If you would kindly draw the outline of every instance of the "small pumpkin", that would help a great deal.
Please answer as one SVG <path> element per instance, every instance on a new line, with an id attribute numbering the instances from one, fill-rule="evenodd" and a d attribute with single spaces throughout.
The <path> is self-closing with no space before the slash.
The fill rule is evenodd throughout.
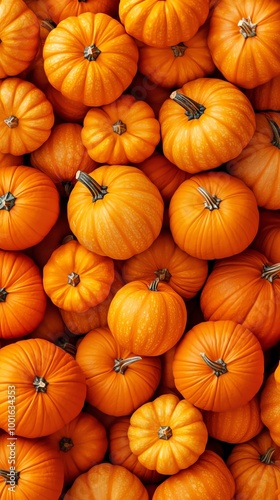
<path id="1" fill-rule="evenodd" d="M 260 409 L 262 422 L 269 431 L 271 437 L 274 442 L 280 447 L 280 424 L 279 426 L 280 397 L 279 382 L 276 380 L 275 373 L 277 369 L 279 374 L 279 368 L 277 363 L 277 367 L 273 369 L 273 370 L 266 379 L 261 390 L 260 397 Z"/>
<path id="2" fill-rule="evenodd" d="M 62 0 L 58 3 L 54 0 L 45 0 L 46 5 L 49 15 L 57 24 L 64 19 L 71 16 L 77 16 L 85 12 L 99 13 L 101 12 L 112 16 L 113 18 L 117 14 L 118 6 L 118 0 L 79 0 L 78 2 L 75 0 Z"/>
<path id="3" fill-rule="evenodd" d="M 266 256 L 269 262 L 274 263 L 280 262 L 280 212 L 276 210 L 271 210 L 261 209 L 260 212 L 259 226 L 257 234 L 252 243 L 251 247 L 255 249 Z"/>
<path id="4" fill-rule="evenodd" d="M 270 79 L 268 82 L 257 86 L 251 89 L 244 89 L 245 94 L 249 99 L 255 111 L 280 111 L 280 74 Z"/>

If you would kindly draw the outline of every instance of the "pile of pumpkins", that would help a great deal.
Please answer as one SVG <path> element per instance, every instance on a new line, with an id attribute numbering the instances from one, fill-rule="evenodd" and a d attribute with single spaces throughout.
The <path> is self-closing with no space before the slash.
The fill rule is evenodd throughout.
<path id="1" fill-rule="evenodd" d="M 259 500 L 280 498 L 280 114 L 280 5 L 278 0 L 165 0 L 0 0 L 0 476 L 0 499 L 99 500 L 163 500 L 167 499 L 198 500 Z"/>

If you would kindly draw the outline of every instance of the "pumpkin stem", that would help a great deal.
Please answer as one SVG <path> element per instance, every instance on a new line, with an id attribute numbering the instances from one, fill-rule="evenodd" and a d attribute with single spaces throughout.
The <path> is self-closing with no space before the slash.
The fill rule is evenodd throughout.
<path id="1" fill-rule="evenodd" d="M 126 129 L 126 124 L 124 123 L 120 120 L 119 120 L 113 124 L 112 127 L 113 131 L 119 135 L 121 135 L 126 132 L 127 128 Z"/>
<path id="2" fill-rule="evenodd" d="M 8 294 L 8 292 L 4 289 L 6 288 L 0 288 L 0 303 L 3 302 L 5 302 L 6 298 Z"/>
<path id="3" fill-rule="evenodd" d="M 0 210 L 3 210 L 10 211 L 11 209 L 15 204 L 16 197 L 10 192 L 8 192 L 1 196 L 0 197 Z"/>
<path id="4" fill-rule="evenodd" d="M 64 336 L 62 336 L 56 340 L 55 344 L 62 349 L 74 357 L 75 357 L 77 349 L 76 346 L 69 342 L 69 339 Z"/>
<path id="5" fill-rule="evenodd" d="M 43 377 L 35 376 L 34 381 L 33 379 L 33 384 L 36 390 L 36 392 L 39 392 L 46 393 L 47 389 L 47 385 L 49 384 Z"/>
<path id="6" fill-rule="evenodd" d="M 171 430 L 170 426 L 161 426 L 158 430 L 158 435 L 159 439 L 168 440 L 172 437 L 172 428 Z"/>
<path id="7" fill-rule="evenodd" d="M 263 463 L 268 464 L 266 465 L 272 464 L 275 462 L 272 460 L 272 456 L 275 451 L 275 448 L 271 447 L 267 449 L 266 452 L 260 455 L 260 461 Z"/>
<path id="8" fill-rule="evenodd" d="M 84 50 L 84 58 L 90 61 L 96 61 L 99 55 L 101 54 L 101 50 L 94 44 L 87 46 Z"/>
<path id="9" fill-rule="evenodd" d="M 47 18 L 43 20 L 42 20 L 40 24 L 40 26 L 50 32 L 54 29 L 55 29 L 57 25 L 52 19 Z"/>
<path id="10" fill-rule="evenodd" d="M 273 134 L 273 139 L 271 142 L 271 144 L 275 146 L 279 149 L 280 149 L 280 129 L 276 122 L 275 121 L 268 118 L 267 119 L 269 124 L 272 130 Z"/>
<path id="11" fill-rule="evenodd" d="M 168 269 L 167 268 L 163 268 L 155 271 L 154 273 L 159 279 L 159 281 L 162 281 L 169 282 L 172 276 Z"/>
<path id="12" fill-rule="evenodd" d="M 219 205 L 222 200 L 215 195 L 211 195 L 206 189 L 201 186 L 200 185 L 197 189 L 204 198 L 205 199 L 204 203 L 204 207 L 210 210 L 211 211 L 215 209 L 219 209 Z"/>
<path id="13" fill-rule="evenodd" d="M 249 37 L 253 37 L 256 36 L 256 32 L 257 24 L 252 23 L 251 18 L 249 17 L 247 18 L 243 18 L 238 22 L 237 26 L 240 27 L 240 32 L 245 39 Z"/>
<path id="14" fill-rule="evenodd" d="M 274 264 L 268 264 L 268 263 L 263 266 L 262 271 L 261 278 L 263 278 L 267 280 L 272 283 L 274 279 L 280 278 L 280 263 Z"/>
<path id="15" fill-rule="evenodd" d="M 127 359 L 119 358 L 115 359 L 114 362 L 113 370 L 118 373 L 124 374 L 129 365 L 138 361 L 142 360 L 142 357 L 140 356 L 133 356 L 135 357 L 125 358 Z"/>
<path id="16" fill-rule="evenodd" d="M 98 200 L 103 199 L 106 194 L 108 193 L 107 190 L 107 186 L 100 186 L 91 176 L 86 173 L 82 171 L 77 171 L 76 175 L 76 179 L 86 186 L 89 190 L 92 195 L 92 201 L 95 202 Z"/>
<path id="17" fill-rule="evenodd" d="M 74 287 L 76 287 L 80 282 L 80 278 L 78 274 L 74 272 L 70 272 L 72 273 L 68 274 L 68 284 Z"/>
<path id="18" fill-rule="evenodd" d="M 198 103 L 192 99 L 188 97 L 183 94 L 181 94 L 176 91 L 175 91 L 171 93 L 170 98 L 183 107 L 186 111 L 185 113 L 189 120 L 196 119 L 200 118 L 200 117 L 204 112 L 206 109 L 202 104 Z"/>
<path id="19" fill-rule="evenodd" d="M 0 476 L 4 478 L 6 484 L 10 484 L 11 480 L 15 482 L 16 486 L 18 483 L 19 478 L 20 476 L 20 472 L 14 471 L 13 469 L 12 474 L 10 470 L 8 470 L 0 469 Z"/>
<path id="20" fill-rule="evenodd" d="M 218 377 L 223 374 L 224 374 L 228 371 L 227 368 L 226 364 L 220 357 L 218 360 L 214 361 L 209 358 L 208 357 L 205 353 L 200 353 L 201 356 L 205 363 L 212 369 L 214 374 Z"/>
<path id="21" fill-rule="evenodd" d="M 152 291 L 157 291 L 158 287 L 158 282 L 159 284 L 160 279 L 158 276 L 156 279 L 152 281 L 148 287 L 149 290 Z"/>
<path id="22" fill-rule="evenodd" d="M 178 45 L 171 46 L 171 50 L 173 51 L 174 57 L 180 57 L 184 56 L 185 52 L 185 51 L 187 48 L 187 46 L 182 42 L 180 43 L 176 44 Z"/>
<path id="23" fill-rule="evenodd" d="M 10 128 L 14 128 L 18 126 L 19 121 L 17 117 L 13 115 L 10 115 L 8 118 L 4 119 L 4 123 Z"/>
<path id="24" fill-rule="evenodd" d="M 63 437 L 59 442 L 59 447 L 60 451 L 66 452 L 70 451 L 70 450 L 74 445 L 74 444 L 71 438 Z"/>

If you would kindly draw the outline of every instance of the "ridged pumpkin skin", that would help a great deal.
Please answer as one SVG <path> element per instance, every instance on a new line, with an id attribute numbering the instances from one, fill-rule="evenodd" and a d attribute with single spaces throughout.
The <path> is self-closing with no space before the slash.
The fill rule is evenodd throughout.
<path id="1" fill-rule="evenodd" d="M 153 496 L 153 500 L 164 500 L 184 498 L 184 500 L 201 500 L 201 498 L 206 498 L 209 500 L 234 500 L 235 484 L 233 478 L 228 468 L 222 458 L 214 452 L 209 450 L 205 450 L 195 463 L 189 467 L 168 478 L 157 487 Z"/>
<path id="2" fill-rule="evenodd" d="M 169 207 L 169 215 L 170 229 L 175 242 L 183 251 L 197 258 L 208 260 L 225 258 L 239 253 L 247 248 L 257 234 L 259 219 L 259 213 L 257 203 L 253 193 L 244 182 L 222 171 L 213 171 L 194 175 L 189 179 L 185 180 L 177 189 L 171 199 Z"/>
<path id="3" fill-rule="evenodd" d="M 46 96 L 51 103 L 52 104 L 55 116 L 65 122 L 77 123 L 82 124 L 85 116 L 90 107 L 83 104 L 77 101 L 73 101 L 73 100 L 65 96 L 59 91 L 53 87 L 49 82 L 44 90 Z"/>
<path id="4" fill-rule="evenodd" d="M 48 79 L 52 86 L 71 99 L 81 102 L 88 106 L 101 106 L 112 102 L 119 97 L 130 84 L 137 70 L 138 50 L 135 42 L 125 31 L 121 23 L 106 14 L 86 12 L 77 16 L 71 16 L 61 21 L 56 28 L 49 33 L 43 48 L 44 68 Z"/>
<path id="5" fill-rule="evenodd" d="M 138 456 L 138 460 L 148 469 L 155 470 L 159 473 L 169 475 L 177 474 L 181 469 L 185 469 L 195 463 L 199 457 L 205 450 L 208 434 L 201 412 L 186 400 L 181 400 L 176 396 L 172 394 L 164 394 L 138 408 L 131 416 L 128 431 L 129 444 L 132 452 Z"/>
<path id="6" fill-rule="evenodd" d="M 260 210 L 260 217 L 259 228 L 256 236 L 252 243 L 251 247 L 263 254 L 267 257 L 268 262 L 273 263 L 280 262 L 280 212 L 276 210 L 266 210 L 262 209 L 264 210 Z"/>
<path id="7" fill-rule="evenodd" d="M 163 153 L 169 160 L 180 168 L 192 174 L 215 168 L 237 156 L 248 143 L 252 137 L 256 127 L 255 114 L 248 98 L 242 93 L 240 89 L 228 82 L 217 78 L 205 78 L 196 79 L 186 83 L 180 88 L 171 93 L 170 98 L 164 101 L 159 112 L 159 120 L 161 127 Z"/>
<path id="8" fill-rule="evenodd" d="M 147 2 L 144 0 L 120 0 L 119 7 L 119 17 L 127 32 L 135 38 L 151 46 L 161 47 L 165 47 L 177 44 L 183 40 L 188 40 L 192 37 L 207 18 L 209 11 L 209 2 L 204 0 L 198 3 L 194 0 L 169 0 L 162 2 L 158 0 L 154 0 Z"/>
<path id="9" fill-rule="evenodd" d="M 117 12 L 118 0 L 88 0 L 84 1 L 68 0 L 60 0 L 59 3 L 55 0 L 46 0 L 45 2 L 48 10 L 49 16 L 57 24 L 64 19 L 71 16 L 77 16 L 85 12 L 99 13 L 101 12 L 110 15 L 114 16 Z"/>
<path id="10" fill-rule="evenodd" d="M 11 500 L 15 498 L 27 499 L 28 498 L 44 498 L 44 500 L 53 500 L 61 494 L 63 486 L 63 464 L 58 452 L 44 438 L 36 439 L 29 439 L 18 436 L 14 438 L 9 434 L 3 433 L 0 437 L 0 495 L 2 500 Z M 17 405 L 17 397 L 15 394 L 15 409 Z M 14 478 L 16 484 L 12 485 Z M 14 397 L 11 392 L 10 397 Z M 19 478 L 16 477 L 19 473 Z"/>
<path id="11" fill-rule="evenodd" d="M 280 314 L 279 308 L 280 286 L 279 280 L 280 272 L 280 263 L 270 264 L 266 256 L 253 249 L 248 249 L 237 255 L 216 262 L 212 271 L 209 275 L 203 288 L 200 299 L 201 309 L 205 319 L 213 321 L 220 320 L 234 320 L 253 332 L 258 339 L 264 350 L 276 345 L 280 338 L 279 328 Z"/>
<path id="12" fill-rule="evenodd" d="M 162 198 L 157 188 L 143 172 L 135 167 L 120 165 L 105 165 L 96 169 L 88 175 L 79 172 L 78 178 L 81 182 L 76 183 L 69 197 L 68 206 L 68 216 L 70 228 L 80 243 L 93 252 L 113 258 L 123 260 L 143 251 L 150 246 L 159 234 L 162 226 L 164 205 Z"/>
<path id="13" fill-rule="evenodd" d="M 260 344 L 255 335 L 246 328 L 233 321 L 206 321 L 196 325 L 188 331 L 177 345 L 173 361 L 173 370 L 175 385 L 184 398 L 202 410 L 207 410 L 221 412 L 234 409 L 245 404 L 256 395 L 263 382 L 264 374 L 264 355 Z"/>
<path id="14" fill-rule="evenodd" d="M 260 404 L 261 418 L 264 424 L 268 429 L 270 433 L 271 437 L 276 444 L 280 447 L 280 423 L 279 419 L 280 403 L 280 394 L 279 385 L 276 380 L 275 373 L 275 369 L 267 378 L 262 388 L 260 396 Z"/>
<path id="15" fill-rule="evenodd" d="M 20 341 L 5 346 L 0 349 L 0 361 L 1 365 L 0 382 L 0 425 L 7 433 L 9 429 L 7 394 L 7 386 L 13 385 L 16 397 L 16 435 L 35 439 L 55 432 L 78 415 L 84 405 L 86 393 L 86 381 L 82 370 L 72 356 L 51 342 L 43 339 L 29 339 Z M 42 416 L 38 420 L 38 415 Z"/>
<path id="16" fill-rule="evenodd" d="M 251 89 L 245 89 L 245 94 L 249 99 L 255 111 L 280 111 L 280 75 L 278 75 L 263 84 L 255 87 Z"/>

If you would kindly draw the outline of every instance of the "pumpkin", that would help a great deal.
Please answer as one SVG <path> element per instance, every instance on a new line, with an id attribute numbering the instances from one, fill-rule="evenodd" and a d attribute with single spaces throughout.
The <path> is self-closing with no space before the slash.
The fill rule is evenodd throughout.
<path id="1" fill-rule="evenodd" d="M 59 339 L 64 333 L 65 327 L 62 317 L 59 310 L 47 296 L 45 313 L 41 321 L 36 328 L 33 329 L 28 338 L 43 338 L 50 341 L 55 341 Z"/>
<path id="2" fill-rule="evenodd" d="M 197 324 L 186 333 L 177 345 L 173 361 L 173 373 L 176 388 L 184 398 L 202 410 L 208 410 L 216 412 L 222 412 L 235 409 L 245 404 L 257 394 L 263 382 L 264 374 L 264 356 L 260 343 L 252 332 L 243 326 L 233 321 L 207 321 Z"/>
<path id="3" fill-rule="evenodd" d="M 111 500 L 121 500 L 125 498 L 128 500 L 148 500 L 148 494 L 144 486 L 138 477 L 124 467 L 107 463 L 102 463 L 91 467 L 86 473 L 82 474 L 76 479 L 71 487 L 66 493 L 63 500 L 85 500 L 85 498 L 89 498 L 92 500 L 99 500 L 102 498 L 107 498 Z"/>
<path id="4" fill-rule="evenodd" d="M 19 165 L 14 166 L 7 166 L 0 168 L 0 218 L 1 222 L 0 247 L 5 250 L 22 250 L 32 246 L 40 242 L 48 233 L 52 228 L 58 219 L 60 206 L 59 203 L 59 194 L 52 180 L 45 174 L 27 166 Z"/>
<path id="5" fill-rule="evenodd" d="M 153 82 L 166 88 L 180 87 L 189 81 L 209 75 L 214 72 L 215 67 L 207 44 L 208 25 L 204 23 L 198 30 L 190 40 L 186 41 L 181 41 L 171 46 L 159 48 L 143 44 L 139 44 L 139 57 L 138 68 L 141 73 L 146 76 Z"/>
<path id="6" fill-rule="evenodd" d="M 280 74 L 270 79 L 268 82 L 257 86 L 251 89 L 244 89 L 245 94 L 249 99 L 255 111 L 280 111 Z"/>
<path id="7" fill-rule="evenodd" d="M 259 212 L 255 196 L 248 186 L 241 180 L 222 171 L 214 171 L 197 174 L 186 180 L 178 187 L 171 199 L 169 207 L 169 216 L 170 230 L 175 242 L 183 251 L 196 258 L 207 260 L 220 259 L 238 254 L 247 248 L 257 234 L 259 221 Z"/>
<path id="8" fill-rule="evenodd" d="M 127 90 L 127 92 L 134 96 L 138 100 L 144 101 L 151 106 L 155 114 L 156 118 L 158 118 L 160 108 L 164 101 L 168 98 L 170 94 L 170 90 L 156 84 L 150 80 L 144 75 L 142 75 L 138 70 Z"/>
<path id="9" fill-rule="evenodd" d="M 0 168 L 1 168 L 5 166 L 9 166 L 22 165 L 23 163 L 23 155 L 18 156 L 14 156 L 14 155 L 8 153 L 4 153 L 0 152 Z"/>
<path id="10" fill-rule="evenodd" d="M 119 14 L 120 20 L 124 26 L 127 33 L 139 40 L 150 46 L 163 47 L 174 45 L 184 40 L 189 40 L 196 33 L 198 29 L 205 21 L 209 12 L 209 2 L 204 0 L 198 3 L 194 0 L 169 0 L 165 3 L 158 0 L 153 0 L 147 3 L 145 0 L 120 0 L 119 5 Z"/>
<path id="11" fill-rule="evenodd" d="M 204 77 L 187 82 L 180 88 L 172 92 L 169 99 L 164 101 L 159 112 L 159 120 L 161 129 L 163 152 L 168 159 L 180 168 L 192 174 L 215 168 L 237 156 L 249 142 L 255 131 L 256 125 L 255 114 L 248 98 L 235 85 L 217 78 L 210 78 Z"/>
<path id="12" fill-rule="evenodd" d="M 206 260 L 199 259 L 192 257 L 178 247 L 174 241 L 170 231 L 164 230 L 160 234 L 148 249 L 143 252 L 132 257 L 124 262 L 122 268 L 122 275 L 125 281 L 129 282 L 137 280 L 148 280 L 153 281 L 157 276 L 160 281 L 168 283 L 175 291 L 185 299 L 189 299 L 195 296 L 202 287 L 208 275 L 208 264 Z"/>
<path id="13" fill-rule="evenodd" d="M 8 433 L 4 433 L 0 435 L 0 495 L 2 500 L 9 500 L 13 498 L 43 498 L 46 500 L 53 500 L 61 494 L 63 486 L 63 464 L 58 452 L 43 438 L 37 439 L 29 439 L 22 437 L 13 437 L 13 435 Z M 11 407 L 11 411 L 17 407 L 17 396 L 11 386 L 7 386 L 6 391 Z"/>
<path id="14" fill-rule="evenodd" d="M 78 123 L 82 124 L 85 116 L 90 107 L 83 104 L 77 101 L 73 101 L 73 100 L 65 96 L 51 85 L 48 83 L 44 91 L 47 98 L 52 104 L 54 113 L 56 117 L 64 122 Z"/>
<path id="15" fill-rule="evenodd" d="M 78 476 L 103 460 L 106 452 L 108 443 L 106 431 L 104 425 L 91 415 L 82 411 L 74 419 L 57 431 L 48 437 L 48 441 L 59 453 L 64 466 L 64 484 L 71 484 Z"/>
<path id="16" fill-rule="evenodd" d="M 195 463 L 199 457 L 205 450 L 208 434 L 201 412 L 196 408 L 187 400 L 180 400 L 176 395 L 170 394 L 166 394 L 160 396 L 152 401 L 146 403 L 133 412 L 128 430 L 129 445 L 133 453 L 136 454 L 140 463 L 149 469 L 155 470 L 159 473 L 167 475 L 172 475 L 178 473 L 181 469 L 185 469 Z"/>
<path id="17" fill-rule="evenodd" d="M 46 293 L 55 305 L 61 309 L 79 312 L 83 312 L 100 303 L 108 296 L 111 285 L 114 279 L 114 265 L 112 259 L 108 257 L 96 254 L 88 250 L 75 240 L 70 240 L 64 244 L 60 245 L 52 254 L 43 269 L 43 285 Z"/>
<path id="18" fill-rule="evenodd" d="M 235 445 L 227 459 L 227 465 L 235 481 L 236 493 L 236 498 L 241 498 L 245 500 L 253 499 L 260 500 L 264 498 L 278 498 L 280 491 L 280 449 L 273 441 L 267 429 L 265 429 L 255 437 L 245 443 Z"/>
<path id="19" fill-rule="evenodd" d="M 93 252 L 113 258 L 123 260 L 143 251 L 149 247 L 159 234 L 162 226 L 164 205 L 162 198 L 157 188 L 143 172 L 135 167 L 118 165 L 113 166 L 105 165 L 95 169 L 90 175 L 78 170 L 77 177 L 78 181 L 70 194 L 68 204 L 68 217 L 70 228 L 81 244 Z"/>
<path id="20" fill-rule="evenodd" d="M 112 103 L 106 105 L 99 108 L 91 108 L 86 114 L 81 132 L 82 141 L 87 150 L 90 157 L 97 162 L 111 164 L 127 164 L 140 162 L 151 156 L 160 140 L 160 127 L 158 122 L 151 107 L 143 101 L 138 101 L 131 95 L 127 94 L 123 94 Z"/>
<path id="21" fill-rule="evenodd" d="M 259 229 L 256 236 L 252 243 L 251 247 L 255 249 L 266 256 L 269 262 L 274 263 L 280 262 L 280 212 L 276 210 L 266 210 L 264 209 L 260 211 Z"/>
<path id="22" fill-rule="evenodd" d="M 0 151 L 3 153 L 9 153 L 17 156 L 29 153 L 41 146 L 49 138 L 54 121 L 54 115 L 52 105 L 47 99 L 44 93 L 32 83 L 20 78 L 15 77 L 3 79 L 0 83 Z"/>
<path id="23" fill-rule="evenodd" d="M 12 7 L 9 0 L 2 0 L 0 7 L 0 16 L 1 20 L 0 37 L 1 41 L 0 46 L 0 78 L 3 79 L 8 76 L 13 76 L 18 74 L 30 65 L 38 50 L 40 45 L 39 28 L 39 21 L 33 11 L 21 0 L 13 0 Z"/>
<path id="24" fill-rule="evenodd" d="M 58 3 L 54 0 L 45 0 L 46 6 L 48 10 L 49 16 L 57 23 L 68 17 L 73 16 L 77 16 L 85 12 L 100 13 L 104 13 L 112 16 L 113 17 L 117 14 L 118 6 L 118 0 L 62 0 Z"/>
<path id="25" fill-rule="evenodd" d="M 75 123 L 61 123 L 53 126 L 50 137 L 44 143 L 44 144 L 31 153 L 30 158 L 31 165 L 48 175 L 57 186 L 61 195 L 68 195 L 76 182 L 75 175 L 78 169 L 89 173 L 93 171 L 97 166 L 96 162 L 91 159 L 86 148 L 83 144 L 81 137 L 82 125 Z"/>
<path id="26" fill-rule="evenodd" d="M 278 364 L 276 369 L 274 366 L 274 369 L 269 375 L 266 379 L 261 390 L 260 395 L 260 405 L 261 419 L 264 425 L 269 431 L 271 437 L 274 442 L 280 447 L 280 428 L 279 415 L 280 407 L 279 398 L 280 392 L 279 387 L 279 383 L 276 379 L 275 374 Z"/>
<path id="27" fill-rule="evenodd" d="M 118 417 L 114 423 L 110 426 L 109 433 L 109 462 L 115 465 L 120 465 L 126 468 L 136 475 L 145 485 L 155 482 L 159 482 L 166 477 L 156 472 L 158 471 L 148 469 L 138 461 L 138 457 L 131 451 L 130 444 L 128 437 L 128 431 L 130 424 L 130 416 Z"/>
<path id="28" fill-rule="evenodd" d="M 280 275 L 280 263 L 270 264 L 267 260 L 266 256 L 253 249 L 247 249 L 238 255 L 217 261 L 208 277 L 201 293 L 200 303 L 204 318 L 211 321 L 222 320 L 232 320 L 241 324 L 253 332 L 265 351 L 276 344 L 279 340 L 279 326 L 280 316 L 279 305 L 280 284 L 278 279 Z"/>
<path id="29" fill-rule="evenodd" d="M 170 498 L 184 498 L 184 500 L 201 500 L 201 498 L 206 498 L 209 500 L 221 499 L 226 500 L 234 500 L 235 485 L 234 480 L 230 472 L 223 459 L 216 453 L 210 450 L 205 450 L 194 464 L 187 468 L 180 471 L 176 474 L 168 478 L 157 486 L 153 496 L 153 500 L 161 500 Z"/>
<path id="30" fill-rule="evenodd" d="M 38 326 L 43 319 L 46 308 L 46 295 L 43 288 L 42 278 L 39 269 L 31 258 L 20 252 L 0 250 L 0 267 L 1 271 L 0 278 L 0 337 L 3 338 L 23 337 L 29 333 Z"/>
<path id="31" fill-rule="evenodd" d="M 279 57 L 280 43 L 277 28 L 280 21 L 279 4 L 277 0 L 264 0 L 260 3 L 253 0 L 232 3 L 231 0 L 221 0 L 216 5 L 211 14 L 208 38 L 208 45 L 215 65 L 227 80 L 240 87 L 252 88 L 265 83 L 280 73 L 280 64 Z"/>
<path id="32" fill-rule="evenodd" d="M 183 298 L 169 285 L 156 278 L 151 282 L 147 280 L 138 280 L 132 281 L 124 285 L 115 295 L 110 304 L 107 317 L 108 325 L 115 339 L 122 347 L 130 350 L 136 354 L 142 356 L 157 356 L 162 354 L 173 346 L 181 337 L 185 330 L 187 318 L 187 309 Z"/>
<path id="33" fill-rule="evenodd" d="M 256 394 L 249 402 L 232 410 L 220 412 L 204 411 L 203 418 L 206 425 L 209 436 L 221 441 L 229 443 L 240 443 L 248 441 L 260 433 L 264 426 L 261 420 L 259 398 Z"/>
<path id="34" fill-rule="evenodd" d="M 76 360 L 85 374 L 87 386 L 87 394 L 86 399 L 90 404 L 108 415 L 119 416 L 123 416 L 128 415 L 143 403 L 149 400 L 153 395 L 160 381 L 161 369 L 160 359 L 156 356 L 152 357 L 141 356 L 137 356 L 130 350 L 126 348 L 122 348 L 116 341 L 107 327 L 102 327 L 89 331 L 78 345 L 77 349 Z"/>
<path id="35" fill-rule="evenodd" d="M 116 100 L 130 84 L 137 70 L 138 50 L 135 42 L 126 32 L 121 23 L 104 13 L 96 13 L 86 12 L 77 16 L 70 16 L 60 22 L 49 34 L 45 42 L 43 50 L 44 67 L 49 83 L 68 98 L 82 103 L 88 106 L 102 106 Z"/>
<path id="36" fill-rule="evenodd" d="M 85 377 L 80 367 L 73 357 L 55 344 L 44 339 L 25 339 L 5 346 L 0 349 L 1 372 L 0 377 L 0 425 L 7 433 L 10 429 L 9 418 L 9 411 L 7 403 L 7 385 L 14 387 L 16 398 L 16 435 L 30 438 L 35 438 L 45 436 L 57 431 L 78 415 L 84 405 L 86 393 L 86 384 Z"/>

